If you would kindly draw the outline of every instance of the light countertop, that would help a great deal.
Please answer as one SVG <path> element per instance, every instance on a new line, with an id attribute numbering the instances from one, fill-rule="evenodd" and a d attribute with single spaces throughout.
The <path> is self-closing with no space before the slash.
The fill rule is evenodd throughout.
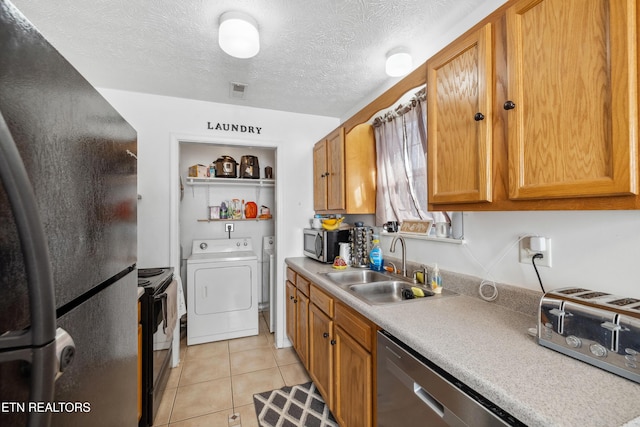
<path id="1" fill-rule="evenodd" d="M 535 305 L 527 310 L 517 306 L 517 311 L 506 306 L 462 294 L 437 300 L 421 299 L 389 305 L 369 305 L 331 282 L 322 273 L 334 271 L 329 264 L 322 264 L 305 257 L 286 259 L 286 263 L 317 285 L 328 291 L 433 362 L 529 426 L 603 427 L 640 425 L 640 385 L 539 345 L 526 330 L 536 326 Z M 444 288 L 448 287 L 447 280 L 453 280 L 443 272 Z M 450 289 L 459 290 L 460 284 L 449 283 Z M 477 292 L 478 280 L 472 293 Z"/>

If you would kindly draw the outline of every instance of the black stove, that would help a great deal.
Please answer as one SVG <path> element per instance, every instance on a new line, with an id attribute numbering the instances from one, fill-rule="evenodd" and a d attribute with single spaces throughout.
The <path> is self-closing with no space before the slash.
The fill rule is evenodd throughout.
<path id="1" fill-rule="evenodd" d="M 138 287 L 145 287 L 145 293 L 155 294 L 162 290 L 170 283 L 173 278 L 173 267 L 165 267 L 161 268 L 138 268 Z"/>
<path id="2" fill-rule="evenodd" d="M 152 425 L 168 380 L 172 355 L 171 343 L 172 335 L 164 332 L 163 325 L 166 314 L 166 290 L 173 281 L 173 267 L 164 267 L 162 268 L 138 268 L 138 287 L 144 288 L 144 294 L 140 297 L 141 307 L 142 335 L 142 416 L 139 423 L 139 427 L 147 427 Z"/>

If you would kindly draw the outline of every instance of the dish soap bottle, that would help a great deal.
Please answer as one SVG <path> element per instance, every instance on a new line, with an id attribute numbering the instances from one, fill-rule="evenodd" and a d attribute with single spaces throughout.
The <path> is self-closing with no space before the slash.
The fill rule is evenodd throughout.
<path id="1" fill-rule="evenodd" d="M 431 290 L 435 293 L 441 293 L 442 291 L 442 278 L 441 278 L 437 264 L 435 264 L 434 267 L 431 280 Z"/>
<path id="2" fill-rule="evenodd" d="M 379 240 L 377 235 L 373 235 L 373 245 L 374 245 L 369 254 L 369 266 L 371 270 L 378 271 L 383 271 L 383 256 L 382 251 L 379 244 Z"/>

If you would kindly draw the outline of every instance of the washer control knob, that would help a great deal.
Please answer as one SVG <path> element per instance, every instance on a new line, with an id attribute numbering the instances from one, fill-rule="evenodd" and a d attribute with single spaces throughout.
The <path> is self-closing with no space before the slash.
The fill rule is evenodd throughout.
<path id="1" fill-rule="evenodd" d="M 199 247 L 201 247 L 199 248 L 203 250 L 207 249 L 208 245 L 206 244 L 208 243 L 202 242 Z"/>
<path id="2" fill-rule="evenodd" d="M 238 248 L 240 246 L 240 242 L 237 242 L 236 245 Z"/>
<path id="3" fill-rule="evenodd" d="M 597 357 L 606 357 L 607 353 L 607 349 L 601 345 L 599 344 L 591 344 L 589 348 L 591 353 Z"/>
<path id="4" fill-rule="evenodd" d="M 245 240 L 243 245 L 246 246 L 244 247 L 248 246 L 248 242 L 246 241 Z"/>
<path id="5" fill-rule="evenodd" d="M 573 348 L 579 348 L 581 345 L 582 344 L 580 339 L 575 336 L 571 335 L 565 338 L 567 345 Z"/>

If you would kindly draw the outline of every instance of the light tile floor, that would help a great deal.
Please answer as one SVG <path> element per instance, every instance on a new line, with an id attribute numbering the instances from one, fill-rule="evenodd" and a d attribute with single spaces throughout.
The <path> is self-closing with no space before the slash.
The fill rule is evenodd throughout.
<path id="1" fill-rule="evenodd" d="M 260 312 L 259 335 L 186 347 L 184 338 L 181 343 L 181 361 L 179 366 L 172 369 L 166 390 L 163 396 L 154 426 L 183 427 L 258 427 L 252 394 L 303 383 L 310 381 L 308 375 L 293 348 L 275 349 L 273 334 L 268 332 L 267 312 Z"/>

